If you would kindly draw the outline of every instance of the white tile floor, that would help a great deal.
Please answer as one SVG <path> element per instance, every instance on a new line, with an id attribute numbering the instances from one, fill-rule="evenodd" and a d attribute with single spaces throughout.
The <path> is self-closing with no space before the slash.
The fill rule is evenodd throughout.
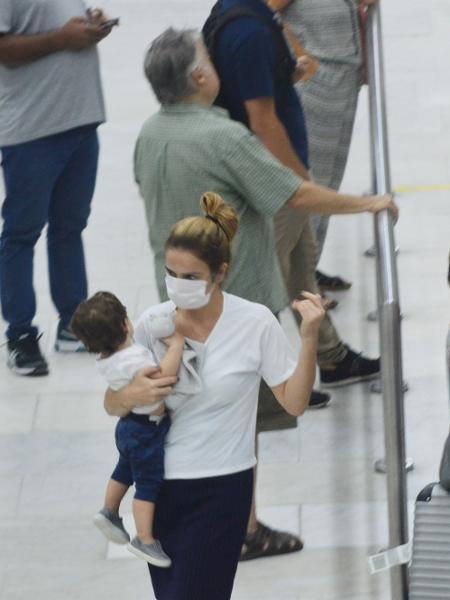
<path id="1" fill-rule="evenodd" d="M 45 333 L 43 341 L 52 368 L 50 377 L 37 381 L 16 378 L 6 370 L 2 349 L 0 374 L 0 600 L 108 600 L 152 598 L 147 573 L 141 562 L 107 547 L 90 523 L 91 514 L 100 506 L 105 482 L 115 459 L 112 431 L 115 423 L 102 412 L 103 385 L 89 356 L 58 356 L 52 350 L 56 316 L 49 298 L 43 239 L 37 249 L 35 281 L 39 299 L 37 321 Z M 261 465 L 258 486 L 259 515 L 271 524 L 303 533 L 307 546 L 297 555 L 240 565 L 233 600 L 384 600 L 389 598 L 388 575 L 369 576 L 366 557 L 386 543 L 385 478 L 373 473 L 373 461 L 383 455 L 382 400 L 363 385 L 336 392 L 328 409 L 306 414 L 296 431 L 261 435 Z M 124 300 L 133 318 L 157 299 L 142 207 L 132 180 L 131 159 L 134 140 L 141 123 L 157 107 L 141 74 L 141 59 L 147 43 L 167 25 L 200 25 L 212 2 L 174 0 L 106 0 L 103 4 L 111 16 L 121 16 L 121 26 L 102 46 L 103 77 L 110 121 L 101 129 L 102 149 L 99 179 L 90 225 L 85 235 L 91 290 L 110 288 Z M 399 195 L 402 217 L 395 232 L 402 251 L 398 259 L 402 296 L 404 369 L 410 390 L 405 397 L 408 453 L 416 460 L 416 469 L 409 477 L 410 502 L 425 483 L 436 478 L 440 453 L 448 427 L 444 348 L 448 319 L 448 292 L 445 281 L 450 225 L 449 190 Z M 394 186 L 450 184 L 449 160 L 450 108 L 450 81 L 448 74 L 450 4 L 445 0 L 383 0 L 392 173 Z M 374 262 L 362 255 L 373 239 L 370 217 L 333 218 L 322 267 L 349 277 L 355 285 L 344 295 L 333 316 L 346 341 L 375 355 L 378 348 L 377 326 L 364 319 L 375 303 Z M 344 189 L 357 192 L 369 188 L 366 97 L 363 90 Z M 288 317 L 283 322 L 295 339 Z"/>

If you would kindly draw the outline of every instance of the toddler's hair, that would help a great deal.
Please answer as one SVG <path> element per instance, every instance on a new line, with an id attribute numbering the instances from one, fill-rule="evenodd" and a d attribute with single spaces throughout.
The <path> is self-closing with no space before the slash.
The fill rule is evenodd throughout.
<path id="1" fill-rule="evenodd" d="M 75 312 L 71 321 L 70 326 L 73 332 L 83 343 L 89 352 L 110 355 L 117 351 L 120 346 L 125 342 L 127 335 L 125 328 L 127 316 L 126 309 L 114 294 L 101 290 L 88 299 L 80 303 Z"/>

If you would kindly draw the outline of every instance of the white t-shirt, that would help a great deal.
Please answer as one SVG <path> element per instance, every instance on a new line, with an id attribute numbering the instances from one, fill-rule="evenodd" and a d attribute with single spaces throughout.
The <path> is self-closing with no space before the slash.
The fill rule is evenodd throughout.
<path id="1" fill-rule="evenodd" d="M 197 352 L 199 358 L 198 371 L 203 384 L 202 392 L 184 399 L 178 397 L 168 398 L 166 404 L 172 412 L 172 424 L 166 439 L 165 454 L 165 479 L 190 479 L 224 475 L 246 470 L 256 464 L 255 449 L 255 432 L 258 395 L 261 376 L 271 388 L 285 382 L 295 370 L 296 362 L 288 341 L 280 325 L 272 313 L 264 306 L 224 293 L 223 312 L 205 343 L 187 340 Z M 148 329 L 148 321 L 153 309 L 149 308 L 140 318 L 135 327 L 135 341 L 151 349 L 151 336 Z M 171 302 L 166 302 L 166 306 L 175 308 Z"/>
<path id="2" fill-rule="evenodd" d="M 133 344 L 133 345 L 118 351 L 106 358 L 99 358 L 97 361 L 97 367 L 99 372 L 106 380 L 110 388 L 114 391 L 121 389 L 129 383 L 140 369 L 150 366 L 156 366 L 155 358 L 150 349 L 139 344 Z M 152 414 L 161 403 L 146 406 L 136 407 L 132 412 L 139 414 Z"/>

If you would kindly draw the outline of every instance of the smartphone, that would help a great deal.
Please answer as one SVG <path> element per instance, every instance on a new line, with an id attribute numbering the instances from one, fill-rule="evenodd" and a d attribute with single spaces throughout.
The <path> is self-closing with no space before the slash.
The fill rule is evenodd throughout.
<path id="1" fill-rule="evenodd" d="M 103 29 L 109 29 L 115 26 L 119 25 L 119 18 L 115 18 L 106 21 L 100 24 L 100 27 Z"/>

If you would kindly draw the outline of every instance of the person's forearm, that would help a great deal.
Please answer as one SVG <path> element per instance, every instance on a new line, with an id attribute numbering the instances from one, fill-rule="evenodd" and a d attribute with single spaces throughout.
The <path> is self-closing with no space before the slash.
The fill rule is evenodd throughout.
<path id="1" fill-rule="evenodd" d="M 171 376 L 176 376 L 178 372 L 182 358 L 184 347 L 184 339 L 171 344 L 168 348 L 166 353 L 160 363 L 160 371 L 162 377 Z"/>
<path id="2" fill-rule="evenodd" d="M 260 140 L 267 149 L 284 165 L 292 170 L 305 180 L 309 180 L 309 173 L 305 166 L 298 157 L 282 124 L 278 120 L 274 120 L 266 124 L 254 128 L 253 132 Z"/>
<path id="3" fill-rule="evenodd" d="M 285 384 L 282 404 L 287 412 L 295 416 L 300 416 L 307 408 L 315 380 L 316 368 L 317 344 L 317 337 L 302 340 L 302 345 L 296 369 L 292 375 Z"/>
<path id="4" fill-rule="evenodd" d="M 108 415 L 113 416 L 123 417 L 127 415 L 131 411 L 134 406 L 130 405 L 129 398 L 123 390 L 113 391 L 109 388 L 108 388 L 105 394 L 104 403 L 104 408 Z"/>
<path id="5" fill-rule="evenodd" d="M 29 36 L 17 35 L 4 35 L 0 37 L 0 64 L 8 66 L 14 66 L 29 62 L 35 61 L 48 55 L 65 49 L 64 34 L 59 30 L 49 32 Z"/>
<path id="6" fill-rule="evenodd" d="M 307 181 L 302 183 L 295 195 L 291 199 L 289 203 L 292 207 L 309 212 L 317 213 L 325 215 L 360 213 L 370 211 L 374 197 L 360 197 L 344 194 L 340 194 L 328 188 Z"/>

